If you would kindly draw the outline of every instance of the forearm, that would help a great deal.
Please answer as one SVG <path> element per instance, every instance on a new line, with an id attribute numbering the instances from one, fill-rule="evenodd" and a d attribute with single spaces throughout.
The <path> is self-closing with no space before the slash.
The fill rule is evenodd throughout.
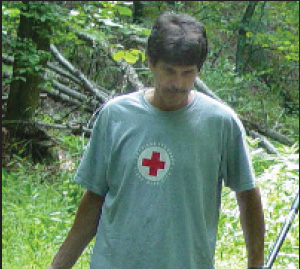
<path id="1" fill-rule="evenodd" d="M 52 263 L 50 268 L 61 268 L 65 269 L 70 268 L 74 265 L 80 256 L 83 251 L 89 243 L 92 240 L 93 236 L 87 235 L 83 235 L 79 234 L 73 230 L 71 229 L 66 239 L 60 248 L 55 257 Z"/>
<path id="2" fill-rule="evenodd" d="M 261 201 L 261 197 L 259 189 L 255 187 L 255 189 L 247 191 L 237 193 L 237 198 L 240 210 L 240 218 L 242 226 L 246 244 L 248 256 L 248 266 L 263 266 L 264 262 L 264 237 L 265 231 L 264 216 Z"/>
<path id="3" fill-rule="evenodd" d="M 60 248 L 53 261 L 50 268 L 65 268 L 63 269 L 71 268 L 75 263 L 83 251 L 96 234 L 98 224 L 101 213 L 101 210 L 103 202 L 103 198 L 97 195 L 87 191 L 83 196 L 80 203 L 73 225 L 66 239 Z"/>

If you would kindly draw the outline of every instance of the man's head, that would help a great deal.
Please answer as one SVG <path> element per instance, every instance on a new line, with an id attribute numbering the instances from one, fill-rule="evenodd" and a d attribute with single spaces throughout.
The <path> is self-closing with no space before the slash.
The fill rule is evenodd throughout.
<path id="1" fill-rule="evenodd" d="M 147 54 L 150 62 L 154 67 L 158 61 L 162 61 L 166 63 L 185 66 L 197 65 L 199 72 L 206 58 L 207 52 L 207 42 L 205 29 L 202 24 L 194 18 L 186 14 L 163 13 L 165 14 L 160 15 L 154 23 L 147 45 Z"/>

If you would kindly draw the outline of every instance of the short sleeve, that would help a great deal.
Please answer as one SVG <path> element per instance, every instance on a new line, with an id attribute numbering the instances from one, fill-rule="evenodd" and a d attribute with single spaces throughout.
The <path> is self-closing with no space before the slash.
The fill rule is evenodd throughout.
<path id="1" fill-rule="evenodd" d="M 221 177 L 223 177 L 225 185 L 235 191 L 242 191 L 252 189 L 255 187 L 255 177 L 250 156 L 248 147 L 246 141 L 246 135 L 245 130 L 241 122 L 236 115 L 233 115 L 228 124 L 224 124 L 224 128 L 227 128 L 224 131 L 222 158 L 221 165 Z"/>
<path id="2" fill-rule="evenodd" d="M 107 153 L 106 134 L 108 119 L 108 112 L 103 108 L 99 114 L 95 122 L 90 140 L 86 148 L 74 178 L 74 181 L 89 190 L 93 192 L 104 197 L 108 190 L 108 186 L 106 177 L 107 165 Z"/>

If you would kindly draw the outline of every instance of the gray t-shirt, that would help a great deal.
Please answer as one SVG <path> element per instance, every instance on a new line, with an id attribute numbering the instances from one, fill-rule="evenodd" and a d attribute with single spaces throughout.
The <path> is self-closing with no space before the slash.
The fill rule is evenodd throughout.
<path id="1" fill-rule="evenodd" d="M 143 90 L 111 99 L 102 109 L 95 123 L 92 135 L 75 177 L 75 181 L 93 192 L 105 197 L 91 262 L 91 268 L 108 269 L 214 269 L 214 255 L 220 205 L 222 182 L 236 192 L 255 188 L 253 170 L 244 138 L 245 132 L 240 121 L 231 109 L 201 93 L 197 92 L 193 101 L 183 108 L 169 112 L 159 110 L 150 105 L 144 97 Z"/>

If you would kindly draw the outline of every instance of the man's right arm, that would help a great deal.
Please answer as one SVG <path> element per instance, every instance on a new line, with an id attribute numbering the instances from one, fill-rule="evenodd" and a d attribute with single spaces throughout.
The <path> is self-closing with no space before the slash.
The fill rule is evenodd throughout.
<path id="1" fill-rule="evenodd" d="M 66 239 L 60 248 L 55 257 L 52 263 L 48 268 L 49 269 L 63 268 L 64 269 L 71 268 L 76 262 L 83 251 L 96 234 L 97 229 L 102 210 L 102 206 L 104 202 L 104 197 L 87 190 L 84 194 L 79 205 L 73 225 Z"/>

